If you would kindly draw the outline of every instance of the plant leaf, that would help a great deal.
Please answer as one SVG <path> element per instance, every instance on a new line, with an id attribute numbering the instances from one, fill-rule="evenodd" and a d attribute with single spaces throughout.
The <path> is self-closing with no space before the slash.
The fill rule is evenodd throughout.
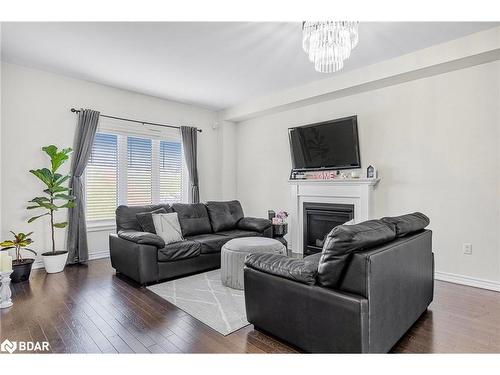
<path id="1" fill-rule="evenodd" d="M 46 197 L 36 197 L 29 201 L 30 202 L 38 203 L 41 202 L 50 202 L 50 199 Z"/>
<path id="2" fill-rule="evenodd" d="M 51 167 L 52 173 L 55 173 L 64 162 L 69 158 L 68 154 L 72 152 L 72 148 L 63 149 L 59 151 L 55 145 L 50 145 L 41 148 L 50 158 L 51 162 Z M 60 175 L 56 179 L 54 176 L 54 180 L 59 179 Z"/>
<path id="3" fill-rule="evenodd" d="M 71 200 L 73 200 L 77 197 L 71 196 L 73 195 L 63 194 L 57 194 L 53 197 L 59 199 Z"/>
<path id="4" fill-rule="evenodd" d="M 0 245 L 1 247 L 12 246 L 14 245 L 14 242 L 11 240 L 7 240 L 0 243 Z"/>
<path id="5" fill-rule="evenodd" d="M 19 246 L 24 247 L 28 246 L 29 245 L 33 242 L 31 239 L 25 239 L 27 240 L 23 240 L 18 243 Z"/>
<path id="6" fill-rule="evenodd" d="M 45 168 L 41 168 L 43 169 L 30 170 L 30 174 L 31 173 L 37 177 L 46 185 L 50 188 L 52 185 L 53 181 L 53 177 L 52 173 L 49 169 Z"/>
<path id="7" fill-rule="evenodd" d="M 68 223 L 66 222 L 62 222 L 58 223 L 54 223 L 54 227 L 59 228 L 64 228 L 66 227 Z"/>
<path id="8" fill-rule="evenodd" d="M 59 178 L 55 181 L 55 185 L 59 186 L 66 181 L 72 176 L 68 175 L 65 175 L 67 176 L 63 176 Z"/>
<path id="9" fill-rule="evenodd" d="M 69 188 L 64 187 L 60 186 L 54 186 L 48 189 L 47 190 L 52 193 L 56 193 L 65 191 L 69 191 Z"/>
<path id="10" fill-rule="evenodd" d="M 57 147 L 54 145 L 48 145 L 50 146 L 46 146 L 42 147 L 42 150 L 51 158 L 57 154 Z"/>
<path id="11" fill-rule="evenodd" d="M 47 203 L 43 202 L 45 203 L 40 203 L 40 206 L 49 210 L 53 210 L 56 211 L 59 207 L 54 204 L 49 202 L 50 203 Z"/>
<path id="12" fill-rule="evenodd" d="M 70 201 L 68 202 L 63 205 L 59 206 L 59 208 L 74 208 L 76 205 L 74 201 Z"/>
<path id="13" fill-rule="evenodd" d="M 32 217 L 28 220 L 28 223 L 30 223 L 41 217 L 51 214 L 48 212 L 46 213 L 44 213 L 44 214 Z"/>
<path id="14" fill-rule="evenodd" d="M 57 153 L 51 160 L 52 170 L 53 172 L 57 171 L 62 164 L 69 158 L 67 155 L 61 153 Z"/>

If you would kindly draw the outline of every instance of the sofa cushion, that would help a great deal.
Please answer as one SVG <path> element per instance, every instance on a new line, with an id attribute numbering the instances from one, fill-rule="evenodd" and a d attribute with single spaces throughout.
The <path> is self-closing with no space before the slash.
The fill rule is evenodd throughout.
<path id="1" fill-rule="evenodd" d="M 251 231 L 261 232 L 261 233 L 272 226 L 272 224 L 271 220 L 266 219 L 262 218 L 244 217 L 238 221 L 237 224 L 237 228 L 239 229 Z"/>
<path id="2" fill-rule="evenodd" d="M 314 255 L 300 259 L 288 257 L 285 255 L 280 255 L 273 253 L 253 253 L 246 256 L 245 263 L 246 266 L 266 273 L 311 285 L 315 284 L 316 280 L 315 279 L 318 267 L 318 261 L 319 257 Z"/>
<path id="3" fill-rule="evenodd" d="M 260 232 L 237 229 L 236 229 L 231 230 L 218 232 L 216 233 L 217 235 L 228 236 L 232 238 L 250 237 L 261 236 L 263 235 Z"/>
<path id="4" fill-rule="evenodd" d="M 207 210 L 204 204 L 199 203 L 191 204 L 185 204 L 177 203 L 172 205 L 173 210 L 178 213 L 178 217 L 181 227 L 182 233 L 184 237 L 202 234 L 212 233 L 212 229 Z"/>
<path id="5" fill-rule="evenodd" d="M 186 236 L 186 240 L 193 241 L 197 242 L 201 244 L 201 254 L 213 253 L 220 252 L 223 245 L 231 239 L 231 237 L 214 234 L 201 234 L 193 236 L 187 237 Z"/>
<path id="6" fill-rule="evenodd" d="M 136 214 L 146 212 L 150 212 L 158 209 L 163 208 L 168 212 L 173 212 L 168 204 L 158 204 L 156 205 L 130 206 L 120 205 L 116 210 L 116 219 L 117 231 L 124 230 L 143 231 L 137 219 Z"/>
<path id="7" fill-rule="evenodd" d="M 177 261 L 178 260 L 192 258 L 200 255 L 201 245 L 199 242 L 185 240 L 179 242 L 171 243 L 162 248 L 158 250 L 158 261 L 163 262 Z"/>
<path id="8" fill-rule="evenodd" d="M 243 218 L 243 211 L 240 202 L 236 200 L 232 201 L 220 202 L 211 201 L 206 203 L 206 205 L 209 215 L 213 231 L 217 232 L 235 229 L 237 224 L 239 220 Z"/>
<path id="9" fill-rule="evenodd" d="M 351 225 L 340 225 L 334 228 L 326 237 L 318 267 L 318 283 L 324 287 L 335 288 L 339 281 L 349 256 L 354 251 L 358 251 L 363 250 L 394 240 L 397 235 L 393 227 L 380 220 L 370 220 L 359 224 Z"/>
<path id="10" fill-rule="evenodd" d="M 159 236 L 155 234 L 148 232 L 137 231 L 129 230 L 118 230 L 117 234 L 119 238 L 139 244 L 156 246 L 156 247 L 160 248 L 165 246 L 164 240 Z"/>
<path id="11" fill-rule="evenodd" d="M 402 237 L 407 235 L 421 230 L 430 224 L 430 219 L 425 215 L 419 212 L 413 213 L 395 217 L 385 217 L 380 219 L 387 224 L 394 226 L 395 231 L 397 237 Z"/>
<path id="12" fill-rule="evenodd" d="M 141 212 L 136 214 L 136 218 L 139 223 L 139 224 L 144 232 L 148 232 L 156 234 L 156 232 L 152 216 L 153 213 L 157 214 L 160 213 L 167 213 L 167 210 L 162 207 L 158 209 L 153 211 L 147 212 Z"/>

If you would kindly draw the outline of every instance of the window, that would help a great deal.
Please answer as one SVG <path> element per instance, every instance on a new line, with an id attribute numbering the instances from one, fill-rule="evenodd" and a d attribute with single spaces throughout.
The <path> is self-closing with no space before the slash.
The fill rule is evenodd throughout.
<path id="1" fill-rule="evenodd" d="M 95 139 L 91 155 L 86 170 L 86 202 L 87 218 L 91 220 L 105 220 L 113 217 L 117 204 L 118 180 L 118 135 L 102 133 L 97 133 Z"/>
<path id="2" fill-rule="evenodd" d="M 115 220 L 115 211 L 117 206 L 121 204 L 132 205 L 144 205 L 148 204 L 184 202 L 187 196 L 186 171 L 184 164 L 180 132 L 176 129 L 152 129 L 124 126 L 119 124 L 101 121 L 93 146 L 92 152 L 85 173 L 86 195 L 86 217 L 88 221 L 97 225 L 101 224 L 108 224 Z"/>
<path id="3" fill-rule="evenodd" d="M 152 188 L 153 184 L 152 177 L 152 171 L 153 167 L 152 162 L 152 139 L 129 137 L 127 139 L 127 205 L 144 205 L 152 202 Z"/>
<path id="4" fill-rule="evenodd" d="M 183 157 L 181 143 L 179 142 L 160 141 L 159 164 L 159 177 L 160 197 L 160 201 L 165 202 L 177 202 L 182 201 L 182 195 L 181 195 L 183 183 L 183 177 L 181 165 Z"/>

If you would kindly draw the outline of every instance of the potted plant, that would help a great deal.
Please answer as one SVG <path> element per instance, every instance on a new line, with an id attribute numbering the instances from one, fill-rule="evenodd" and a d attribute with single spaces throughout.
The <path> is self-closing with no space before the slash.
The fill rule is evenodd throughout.
<path id="1" fill-rule="evenodd" d="M 38 254 L 33 250 L 26 247 L 34 242 L 28 237 L 34 232 L 26 233 L 17 233 L 10 231 L 14 235 L 14 240 L 6 240 L 0 243 L 1 251 L 6 251 L 11 249 L 15 249 L 15 258 L 12 264 L 13 271 L 10 277 L 13 283 L 25 281 L 29 279 L 34 259 L 30 258 L 22 258 L 21 250 L 28 251 L 36 255 Z"/>
<path id="2" fill-rule="evenodd" d="M 31 205 L 26 209 L 44 209 L 45 213 L 29 218 L 28 224 L 44 216 L 50 216 L 50 223 L 52 250 L 41 254 L 45 269 L 47 273 L 55 273 L 63 271 L 69 253 L 65 250 L 56 251 L 55 240 L 55 228 L 65 228 L 68 222 L 55 222 L 55 213 L 64 208 L 71 208 L 75 206 L 75 197 L 69 194 L 69 188 L 63 185 L 71 176 L 57 173 L 59 169 L 68 159 L 72 149 L 70 148 L 60 150 L 54 145 L 42 147 L 43 151 L 50 157 L 51 169 L 46 168 L 30 170 L 32 174 L 39 178 L 46 188 L 43 190 L 44 196 L 35 197 L 30 201 Z"/>

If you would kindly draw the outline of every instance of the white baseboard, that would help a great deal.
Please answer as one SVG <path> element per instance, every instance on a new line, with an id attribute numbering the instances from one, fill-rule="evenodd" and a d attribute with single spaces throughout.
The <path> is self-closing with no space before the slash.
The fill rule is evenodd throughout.
<path id="1" fill-rule="evenodd" d="M 98 259 L 107 258 L 109 257 L 109 251 L 107 250 L 103 250 L 105 251 L 98 251 L 90 253 L 89 254 L 89 260 L 94 260 Z M 43 263 L 43 261 L 41 259 L 36 261 L 33 264 L 33 269 L 37 269 L 44 268 Z"/>
<path id="2" fill-rule="evenodd" d="M 500 291 L 500 282 L 490 281 L 492 280 L 487 280 L 466 276 L 459 275 L 451 273 L 436 271 L 435 274 L 435 279 L 438 280 L 454 283 L 469 286 L 485 289 L 496 291 Z"/>

